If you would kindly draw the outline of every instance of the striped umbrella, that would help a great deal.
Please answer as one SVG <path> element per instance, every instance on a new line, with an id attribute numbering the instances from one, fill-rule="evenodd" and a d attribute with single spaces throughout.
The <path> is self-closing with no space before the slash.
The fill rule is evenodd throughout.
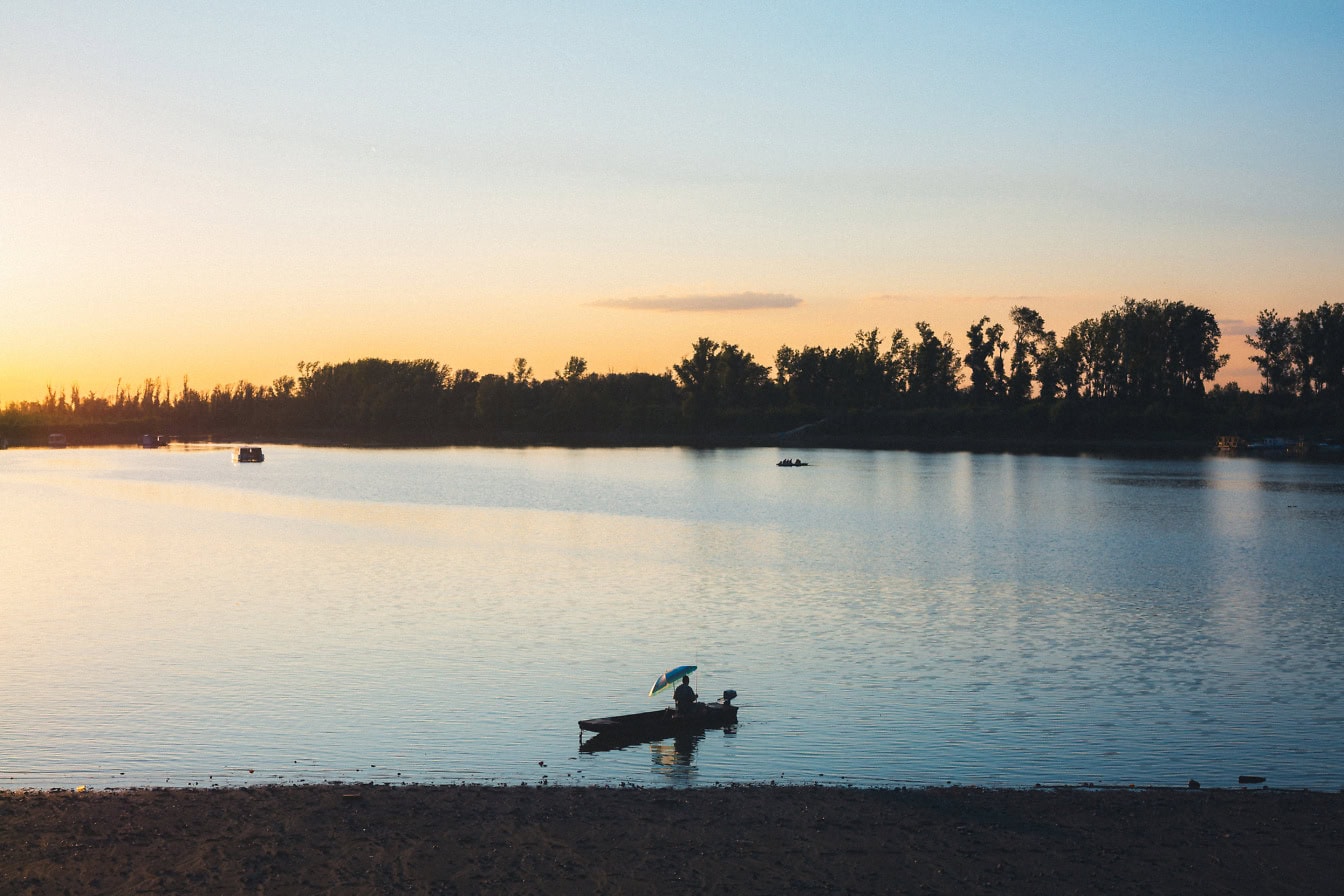
<path id="1" fill-rule="evenodd" d="M 678 684 L 682 678 L 695 671 L 698 667 L 694 665 L 683 665 L 672 669 L 660 675 L 649 692 L 649 697 L 653 697 L 660 692 Z"/>

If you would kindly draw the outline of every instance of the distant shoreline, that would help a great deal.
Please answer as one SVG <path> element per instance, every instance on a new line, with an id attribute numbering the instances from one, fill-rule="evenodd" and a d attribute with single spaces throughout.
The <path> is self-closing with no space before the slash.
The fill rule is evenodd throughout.
<path id="1" fill-rule="evenodd" d="M 1344 844 L 1344 793 L 1266 790 L 1140 790 L 932 788 L 894 790 L 762 785 L 697 788 L 307 785 L 202 790 L 0 791 L 0 891 L 8 893 L 74 892 L 499 893 L 711 893 L 845 892 L 854 893 L 1295 893 L 1331 891 L 1338 886 L 1338 857 Z"/>
<path id="2" fill-rule="evenodd" d="M 243 444 L 267 444 L 326 447 L 407 449 L 459 447 L 519 449 L 525 448 L 616 449 L 639 448 L 683 448 L 699 450 L 774 449 L 790 457 L 811 450 L 908 451 L 927 453 L 957 453 L 1186 459 L 1222 455 L 1291 459 L 1344 460 L 1344 452 L 1316 450 L 1314 444 L 1264 451 L 1221 451 L 1211 440 L 1186 438 L 1163 440 L 1129 439 L 1058 439 L 1025 437 L 905 436 L 825 436 L 779 438 L 726 434 L 679 438 L 648 436 L 596 435 L 560 438 L 521 434 L 503 434 L 490 438 L 391 438 L 347 433 L 265 434 L 246 432 L 168 438 L 167 444 L 227 447 Z M 93 433 L 74 428 L 62 431 L 68 438 L 68 448 L 91 447 L 139 448 L 139 437 L 129 438 L 120 433 Z M 9 448 L 47 449 L 46 432 L 8 441 Z"/>
<path id="3" fill-rule="evenodd" d="M 160 433 L 169 444 L 220 445 L 259 444 L 287 444 L 310 447 L 426 448 L 449 447 L 682 448 L 705 449 L 757 448 L 790 451 L 827 449 L 1079 455 L 1098 454 L 1153 456 L 1194 456 L 1216 452 L 1216 442 L 1201 438 L 1143 439 L 1058 438 L 1023 436 L 816 433 L 756 434 L 723 432 L 694 434 L 620 433 L 590 433 L 559 435 L 524 432 L 464 435 L 459 437 L 364 433 L 336 430 L 268 432 L 240 430 L 180 435 Z M 75 426 L 61 428 L 33 427 L 11 432 L 7 440 L 10 448 L 47 448 L 49 434 L 59 432 L 67 437 L 68 447 L 139 447 L 142 434 L 136 427 Z"/>

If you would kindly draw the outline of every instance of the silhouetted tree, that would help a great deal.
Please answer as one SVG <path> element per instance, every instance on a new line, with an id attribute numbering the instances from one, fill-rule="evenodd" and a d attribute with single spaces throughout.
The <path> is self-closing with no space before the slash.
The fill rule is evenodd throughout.
<path id="1" fill-rule="evenodd" d="M 535 382 L 532 368 L 528 364 L 525 358 L 519 357 L 515 359 L 513 368 L 508 375 L 510 381 L 523 386 L 529 386 Z"/>
<path id="2" fill-rule="evenodd" d="M 1040 398 L 1053 399 L 1060 391 L 1059 351 L 1055 333 L 1045 329 L 1044 320 L 1038 312 L 1024 306 L 1015 306 L 1009 312 L 1015 331 L 1007 385 L 1007 396 L 1012 401 L 1024 401 L 1031 398 L 1033 381 L 1038 384 Z"/>
<path id="3" fill-rule="evenodd" d="M 1122 304 L 1106 312 L 1100 319 L 1083 320 L 1073 327 L 1059 350 L 1059 373 L 1067 394 L 1137 401 L 1149 401 L 1204 393 L 1204 383 L 1212 381 L 1229 356 L 1216 354 L 1221 333 L 1211 312 L 1178 302 L 1124 299 Z"/>
<path id="4" fill-rule="evenodd" d="M 990 318 L 986 316 L 970 327 L 967 333 L 968 347 L 963 363 L 970 371 L 969 393 L 972 400 L 979 402 L 1001 398 L 1007 394 L 1007 379 L 1004 368 L 1003 352 L 1009 347 L 1003 339 L 1004 327 L 999 324 L 991 324 Z"/>
<path id="5" fill-rule="evenodd" d="M 1266 394 L 1282 397 L 1299 395 L 1301 387 L 1301 374 L 1297 362 L 1295 322 L 1290 318 L 1282 318 L 1273 310 L 1263 310 L 1258 314 L 1256 334 L 1246 337 L 1247 344 L 1261 353 L 1249 359 L 1257 365 L 1264 381 L 1260 390 Z"/>
<path id="6" fill-rule="evenodd" d="M 381 430 L 396 432 L 426 431 L 438 424 L 448 369 L 431 360 L 399 361 L 367 358 L 334 365 L 300 364 L 297 395 L 307 409 L 312 422 L 325 427 L 344 427 L 358 431 Z"/>
<path id="7" fill-rule="evenodd" d="M 926 404 L 942 404 L 955 395 L 959 384 L 959 360 L 951 344 L 950 336 L 946 334 L 940 339 L 926 322 L 920 321 L 915 324 L 920 341 L 908 345 L 902 365 L 908 378 L 908 392 L 914 398 Z"/>
<path id="8" fill-rule="evenodd" d="M 882 406 L 892 391 L 891 375 L 888 360 L 882 351 L 879 331 L 875 328 L 867 331 L 859 329 L 850 345 L 841 350 L 842 370 L 850 384 L 847 397 L 847 405 L 852 408 L 871 409 Z"/>
<path id="9" fill-rule="evenodd" d="M 701 337 L 693 345 L 691 354 L 672 367 L 683 395 L 683 406 L 689 418 L 695 423 L 705 423 L 716 413 L 719 396 L 718 381 L 716 370 L 716 354 L 719 348 L 718 343 L 706 337 Z"/>
<path id="10" fill-rule="evenodd" d="M 1229 356 L 1218 352 L 1221 335 L 1220 327 L 1211 311 L 1181 302 L 1163 302 L 1160 307 L 1168 338 L 1167 377 L 1161 388 L 1173 397 L 1205 394 L 1205 383 L 1212 383 L 1218 372 L 1228 362 Z"/>
<path id="11" fill-rule="evenodd" d="M 1296 361 L 1301 377 L 1301 390 L 1304 395 L 1321 394 L 1344 397 L 1344 303 L 1323 303 L 1315 310 L 1299 312 L 1296 319 Z"/>
<path id="12" fill-rule="evenodd" d="M 783 392 L 788 404 L 794 408 L 816 412 L 870 410 L 889 406 L 905 386 L 904 364 L 910 345 L 899 329 L 892 336 L 892 348 L 883 351 L 879 329 L 858 331 L 850 345 L 837 349 L 806 346 L 799 351 L 784 345 L 776 354 L 775 383 Z"/>
<path id="13" fill-rule="evenodd" d="M 703 336 L 694 343 L 691 355 L 674 366 L 673 371 L 682 390 L 687 418 L 697 425 L 707 425 L 729 409 L 740 410 L 753 406 L 769 382 L 769 369 L 755 361 L 751 354 L 730 343 L 720 344 Z"/>
<path id="14" fill-rule="evenodd" d="M 892 397 L 903 395 L 910 391 L 910 371 L 908 363 L 912 355 L 910 341 L 899 327 L 893 332 L 888 349 L 883 356 L 883 364 Z"/>
<path id="15" fill-rule="evenodd" d="M 555 375 L 557 379 L 561 379 L 570 382 L 576 381 L 585 375 L 587 370 L 587 363 L 585 359 L 577 356 L 571 356 L 562 371 L 557 371 Z"/>

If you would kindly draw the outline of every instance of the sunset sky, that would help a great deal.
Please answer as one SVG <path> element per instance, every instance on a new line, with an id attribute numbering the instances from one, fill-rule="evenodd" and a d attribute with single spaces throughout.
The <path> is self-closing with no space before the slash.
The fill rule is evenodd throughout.
<path id="1" fill-rule="evenodd" d="M 1222 379 L 1259 387 L 1243 338 L 1264 307 L 1288 313 L 1344 299 L 1344 2 L 782 3 L 610 3 L 78 2 L 7 0 L 0 20 L 0 405 L 76 385 L 99 394 L 149 378 L 198 386 L 292 375 L 299 361 L 429 357 L 454 367 L 503 374 L 520 355 L 544 378 L 579 354 L 594 372 L 668 369 L 700 335 L 737 343 L 768 365 L 781 345 L 844 346 L 860 328 L 890 332 L 926 319 L 964 350 L 966 329 L 983 314 L 1006 324 L 1011 305 L 1033 306 L 1058 333 L 1131 297 L 1188 301 L 1216 313 L 1232 361 Z"/>

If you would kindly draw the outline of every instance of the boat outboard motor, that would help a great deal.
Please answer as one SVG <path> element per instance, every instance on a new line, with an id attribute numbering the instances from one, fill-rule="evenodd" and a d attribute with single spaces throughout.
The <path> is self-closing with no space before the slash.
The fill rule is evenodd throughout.
<path id="1" fill-rule="evenodd" d="M 736 691 L 731 689 L 724 691 L 722 696 L 718 702 L 726 706 L 731 705 L 733 699 L 735 699 L 738 695 Z"/>

